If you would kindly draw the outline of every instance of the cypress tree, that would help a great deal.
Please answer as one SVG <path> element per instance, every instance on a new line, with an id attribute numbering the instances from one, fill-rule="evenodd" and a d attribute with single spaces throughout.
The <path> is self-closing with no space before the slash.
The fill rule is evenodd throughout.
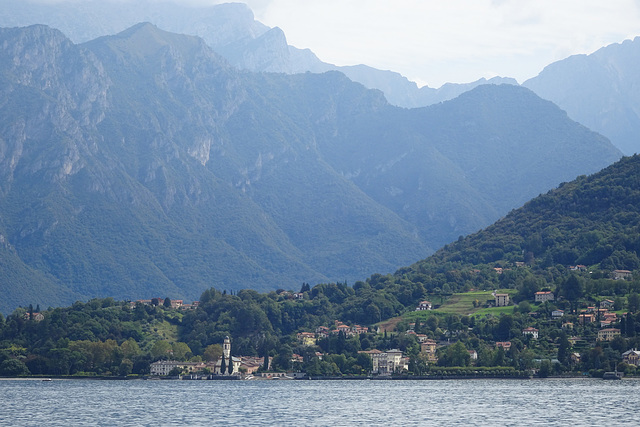
<path id="1" fill-rule="evenodd" d="M 269 367 L 269 355 L 268 350 L 265 345 L 265 350 L 263 366 L 263 371 L 268 371 Z"/>
<path id="2" fill-rule="evenodd" d="M 222 358 L 220 372 L 221 375 L 224 375 L 226 370 L 226 364 L 224 355 L 223 353 Z"/>
<path id="3" fill-rule="evenodd" d="M 228 363 L 228 374 L 231 375 L 233 374 L 233 359 L 231 355 L 230 355 Z"/>

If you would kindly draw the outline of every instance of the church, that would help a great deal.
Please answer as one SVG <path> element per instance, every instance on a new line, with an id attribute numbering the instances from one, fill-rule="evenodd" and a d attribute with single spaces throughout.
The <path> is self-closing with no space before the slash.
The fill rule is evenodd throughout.
<path id="1" fill-rule="evenodd" d="M 230 338 L 226 336 L 223 343 L 223 358 L 218 359 L 215 363 L 215 367 L 212 372 L 217 375 L 238 375 L 241 363 L 241 359 L 236 357 L 231 356 L 231 347 Z M 233 366 L 232 374 L 228 373 L 230 360 Z M 225 368 L 224 372 L 221 372 L 222 364 L 223 359 L 225 362 Z"/>

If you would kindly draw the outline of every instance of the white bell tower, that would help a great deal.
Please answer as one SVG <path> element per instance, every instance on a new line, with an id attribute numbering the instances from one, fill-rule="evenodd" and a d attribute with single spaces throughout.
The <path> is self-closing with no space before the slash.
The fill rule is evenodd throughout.
<path id="1" fill-rule="evenodd" d="M 227 335 L 224 340 L 223 347 L 223 353 L 225 360 L 226 361 L 230 361 L 230 356 L 231 348 L 230 339 Z"/>

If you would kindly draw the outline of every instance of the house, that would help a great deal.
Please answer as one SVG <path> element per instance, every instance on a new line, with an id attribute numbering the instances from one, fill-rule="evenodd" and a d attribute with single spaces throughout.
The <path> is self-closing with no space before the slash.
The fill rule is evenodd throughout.
<path id="1" fill-rule="evenodd" d="M 635 349 L 631 350 L 629 350 L 623 353 L 622 356 L 623 362 L 629 364 L 629 365 L 640 366 L 640 352 Z"/>
<path id="2" fill-rule="evenodd" d="M 429 301 L 421 301 L 416 308 L 416 311 L 422 311 L 431 310 L 432 308 L 432 303 Z"/>
<path id="3" fill-rule="evenodd" d="M 589 314 L 583 313 L 578 316 L 579 322 L 584 325 L 585 324 L 591 323 L 595 322 L 595 315 L 593 314 Z"/>
<path id="4" fill-rule="evenodd" d="M 171 308 L 178 309 L 176 308 L 181 308 L 183 305 L 183 300 L 170 300 L 170 301 Z"/>
<path id="5" fill-rule="evenodd" d="M 567 323 L 563 323 L 561 328 L 564 330 L 571 329 L 573 329 L 574 325 L 572 322 L 565 322 Z"/>
<path id="6" fill-rule="evenodd" d="M 620 335 L 620 329 L 614 328 L 606 328 L 598 331 L 598 338 L 596 338 L 600 341 L 612 341 L 615 337 Z"/>
<path id="7" fill-rule="evenodd" d="M 243 372 L 245 374 L 253 374 L 261 368 L 264 364 L 264 357 L 241 356 L 241 360 L 240 365 L 238 369 L 239 372 Z M 270 363 L 272 358 L 269 359 Z"/>
<path id="8" fill-rule="evenodd" d="M 527 327 L 522 331 L 523 335 L 528 335 L 533 337 L 533 339 L 538 339 L 538 336 L 539 330 L 535 328 L 531 327 Z"/>
<path id="9" fill-rule="evenodd" d="M 495 303 L 496 307 L 504 307 L 509 305 L 509 295 L 507 294 L 497 294 L 496 292 L 495 297 Z"/>
<path id="10" fill-rule="evenodd" d="M 509 350 L 511 346 L 511 342 L 510 341 L 506 341 L 506 342 L 495 342 L 496 348 L 501 348 L 505 351 L 507 351 Z"/>
<path id="11" fill-rule="evenodd" d="M 421 352 L 425 354 L 427 358 L 427 361 L 432 362 L 437 362 L 436 349 L 437 344 L 435 340 L 425 338 L 420 342 L 421 348 Z"/>
<path id="12" fill-rule="evenodd" d="M 564 315 L 564 311 L 562 310 L 557 309 L 551 312 L 553 313 L 551 314 L 553 319 L 557 319 L 563 317 Z"/>
<path id="13" fill-rule="evenodd" d="M 503 269 L 499 267 L 495 267 L 494 269 L 497 274 L 501 274 L 503 273 Z"/>
<path id="14" fill-rule="evenodd" d="M 606 309 L 611 309 L 613 308 L 615 303 L 614 302 L 613 300 L 608 299 L 600 302 L 600 307 Z"/>
<path id="15" fill-rule="evenodd" d="M 28 312 L 24 314 L 23 318 L 26 320 L 32 320 L 38 322 L 44 320 L 44 316 L 42 313 L 36 312 L 30 314 L 29 312 Z"/>
<path id="16" fill-rule="evenodd" d="M 612 278 L 615 280 L 631 280 L 632 276 L 632 272 L 628 270 L 614 270 L 612 273 Z"/>
<path id="17" fill-rule="evenodd" d="M 476 350 L 468 350 L 468 354 L 469 352 L 471 362 L 477 361 L 478 357 L 478 354 Z"/>
<path id="18" fill-rule="evenodd" d="M 307 346 L 311 346 L 316 344 L 316 336 L 314 333 L 308 332 L 301 332 L 297 334 L 297 338 L 299 342 L 301 342 L 302 345 Z"/>
<path id="19" fill-rule="evenodd" d="M 575 352 L 570 355 L 570 362 L 575 365 L 575 364 L 579 364 L 581 361 L 581 357 L 580 353 Z"/>
<path id="20" fill-rule="evenodd" d="M 181 369 L 185 372 L 192 373 L 201 370 L 207 366 L 201 362 L 184 362 L 172 360 L 164 360 L 151 363 L 150 368 L 150 374 L 153 375 L 164 376 L 168 375 L 173 369 L 177 368 Z"/>
<path id="21" fill-rule="evenodd" d="M 554 295 L 552 292 L 548 291 L 539 291 L 541 292 L 536 292 L 534 295 L 535 302 L 539 302 L 554 301 Z"/>

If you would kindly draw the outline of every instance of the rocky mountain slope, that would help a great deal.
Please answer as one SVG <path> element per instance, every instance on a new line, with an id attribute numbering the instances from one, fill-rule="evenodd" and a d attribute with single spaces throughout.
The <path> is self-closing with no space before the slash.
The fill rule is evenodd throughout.
<path id="1" fill-rule="evenodd" d="M 46 306 L 98 295 L 132 299 L 160 295 L 193 299 L 212 284 L 221 289 L 297 287 L 303 282 L 355 280 L 375 272 L 388 272 L 421 258 L 448 241 L 483 227 L 527 199 L 577 175 L 599 170 L 621 155 L 607 140 L 568 119 L 560 109 L 515 86 L 483 86 L 451 102 L 412 111 L 389 105 L 380 92 L 368 90 L 337 72 L 292 75 L 240 72 L 198 38 L 165 32 L 150 24 L 140 24 L 118 34 L 75 45 L 59 31 L 43 26 L 0 30 L 0 228 L 3 309 L 33 302 Z"/>

